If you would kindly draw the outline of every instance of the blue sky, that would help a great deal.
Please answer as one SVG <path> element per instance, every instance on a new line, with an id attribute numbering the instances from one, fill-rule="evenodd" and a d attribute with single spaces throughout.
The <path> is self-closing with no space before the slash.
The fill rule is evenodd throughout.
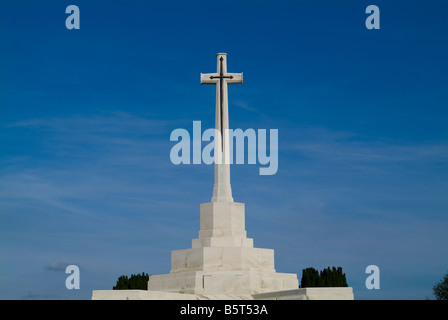
<path id="1" fill-rule="evenodd" d="M 203 130 L 214 126 L 215 88 L 200 85 L 199 74 L 216 71 L 216 52 L 228 52 L 228 72 L 244 72 L 244 84 L 229 87 L 230 128 L 279 129 L 279 171 L 273 176 L 258 176 L 259 165 L 232 165 L 231 174 L 233 198 L 246 204 L 246 230 L 256 246 L 275 249 L 276 271 L 299 273 L 306 267 L 342 266 L 356 299 L 423 299 L 432 296 L 432 287 L 448 270 L 448 79 L 447 3 L 443 1 L 227 1 L 223 7 L 216 1 L 2 1 L 0 7 L 0 299 L 90 299 L 93 289 L 111 289 L 119 275 L 135 273 L 164 274 L 170 271 L 170 250 L 189 248 L 199 229 L 199 205 L 212 199 L 213 167 L 206 165 L 173 165 L 170 161 L 170 132 L 178 127 L 192 131 L 192 121 L 201 120 Z M 66 290 L 64 269 L 67 264 L 78 264 L 81 274 L 81 290 Z M 367 291 L 365 268 L 373 263 L 381 269 L 381 289 Z M 80 30 L 65 29 L 66 7 L 72 3 L 80 6 Z M 372 3 L 380 8 L 381 30 L 367 30 L 365 8 Z"/>

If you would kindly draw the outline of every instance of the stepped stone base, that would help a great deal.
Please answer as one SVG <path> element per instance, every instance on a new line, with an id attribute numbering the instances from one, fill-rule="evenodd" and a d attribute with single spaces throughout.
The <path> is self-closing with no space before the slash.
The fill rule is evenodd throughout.
<path id="1" fill-rule="evenodd" d="M 250 295 L 252 294 L 190 294 L 174 293 L 157 291 L 135 290 L 93 290 L 92 300 L 353 300 L 354 298 L 352 287 L 336 288 L 329 288 L 321 287 L 319 288 L 307 288 L 270 292 Z"/>
<path id="2" fill-rule="evenodd" d="M 220 294 L 228 295 L 237 294 L 247 294 L 249 295 L 274 291 L 288 290 L 298 288 L 297 276 L 293 274 L 269 272 L 251 271 L 196 271 L 192 272 L 183 272 L 163 275 L 151 276 L 149 282 L 148 290 L 153 291 L 175 292 L 179 293 L 209 295 Z"/>
<path id="3" fill-rule="evenodd" d="M 192 248 L 172 251 L 171 262 L 171 270 L 170 274 L 151 276 L 148 283 L 148 290 L 176 293 L 210 295 L 244 294 L 248 295 L 269 292 L 294 289 L 298 288 L 297 274 L 276 273 L 274 266 L 274 249 L 254 248 L 252 239 L 246 237 L 244 204 L 233 202 L 211 202 L 200 205 L 200 224 L 199 239 L 192 239 Z"/>

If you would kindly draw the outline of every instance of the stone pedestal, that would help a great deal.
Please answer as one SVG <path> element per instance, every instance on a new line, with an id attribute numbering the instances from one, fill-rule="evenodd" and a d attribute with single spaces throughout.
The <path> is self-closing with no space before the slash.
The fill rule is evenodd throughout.
<path id="1" fill-rule="evenodd" d="M 275 291 L 289 290 L 298 288 L 297 274 L 276 273 L 274 266 L 274 249 L 253 248 L 253 239 L 246 238 L 244 204 L 232 202 L 211 202 L 201 204 L 199 237 L 192 240 L 192 249 L 172 251 L 170 274 L 151 276 L 148 283 L 148 290 L 170 292 L 207 295 L 212 294 L 254 294 Z"/>

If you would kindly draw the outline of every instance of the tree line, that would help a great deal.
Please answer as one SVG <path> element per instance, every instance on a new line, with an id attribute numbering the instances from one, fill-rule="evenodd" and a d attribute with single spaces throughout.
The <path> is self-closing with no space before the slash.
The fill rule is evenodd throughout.
<path id="1" fill-rule="evenodd" d="M 342 272 L 342 267 L 337 267 L 337 268 L 333 266 L 332 268 L 329 267 L 320 271 L 320 272 L 314 268 L 310 267 L 302 270 L 302 275 L 300 288 L 315 287 L 348 287 L 345 273 Z"/>
<path id="2" fill-rule="evenodd" d="M 113 286 L 113 290 L 127 290 L 134 289 L 147 290 L 148 288 L 149 275 L 146 272 L 146 275 L 143 271 L 142 274 L 133 274 L 129 277 L 125 275 L 120 276 L 117 281 L 115 286 Z"/>

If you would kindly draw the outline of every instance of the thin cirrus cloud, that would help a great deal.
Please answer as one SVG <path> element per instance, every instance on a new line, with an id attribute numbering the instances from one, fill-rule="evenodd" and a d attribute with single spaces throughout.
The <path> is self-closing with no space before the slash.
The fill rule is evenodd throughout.
<path id="1" fill-rule="evenodd" d="M 252 112 L 256 112 L 257 110 L 255 108 L 248 106 L 250 105 L 246 102 L 241 100 L 235 100 L 237 101 L 232 101 L 232 104 L 245 110 Z"/>
<path id="2" fill-rule="evenodd" d="M 303 129 L 297 128 L 294 134 L 289 134 L 295 138 L 289 140 L 282 146 L 287 150 L 300 152 L 298 153 L 314 158 L 326 159 L 330 161 L 340 160 L 347 161 L 371 161 L 384 162 L 433 161 L 444 161 L 448 159 L 448 144 L 444 143 L 427 143 L 401 144 L 395 141 L 378 137 L 364 137 L 355 133 L 344 131 L 333 131 L 326 128 L 307 128 Z M 284 135 L 288 135 L 287 131 Z"/>
<path id="3" fill-rule="evenodd" d="M 47 270 L 58 271 L 65 271 L 67 266 L 69 266 L 69 264 L 67 263 L 53 261 L 49 264 L 48 264 L 46 268 Z"/>

